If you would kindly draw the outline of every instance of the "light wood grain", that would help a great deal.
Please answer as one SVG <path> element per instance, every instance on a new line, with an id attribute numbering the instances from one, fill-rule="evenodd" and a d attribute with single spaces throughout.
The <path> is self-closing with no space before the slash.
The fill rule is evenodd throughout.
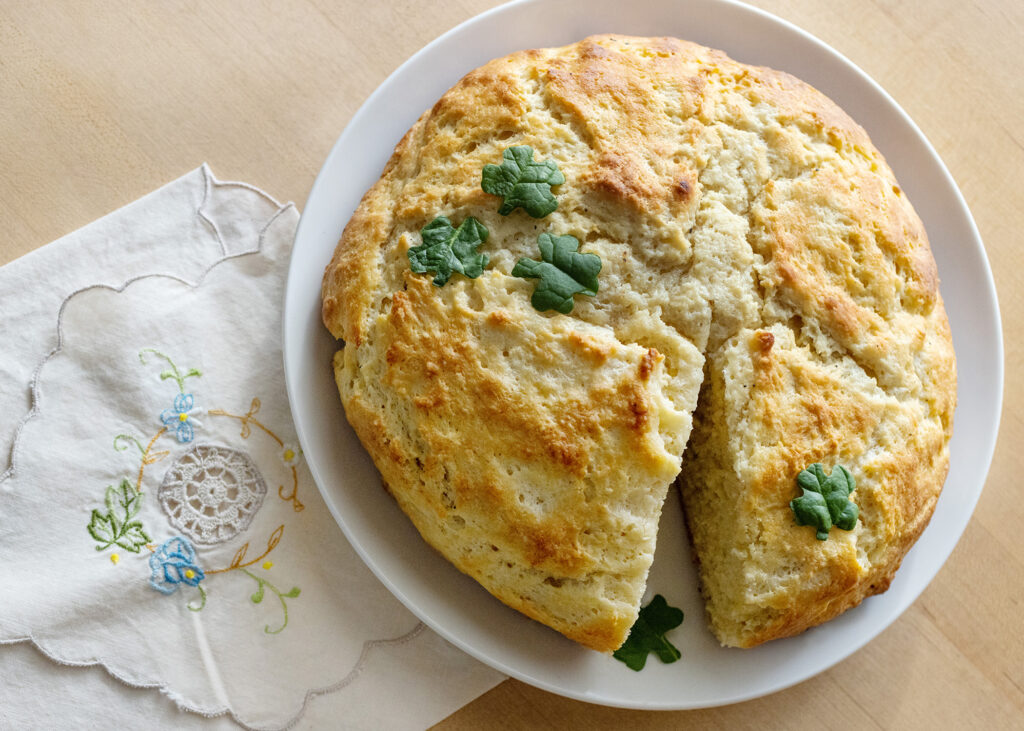
<path id="1" fill-rule="evenodd" d="M 403 60 L 441 32 L 496 3 L 486 0 L 452 0 L 436 3 L 307 0 L 277 3 L 203 3 L 196 1 L 43 3 L 6 0 L 0 14 L 0 264 L 35 249 L 207 161 L 220 178 L 245 180 L 301 205 L 334 139 L 363 100 Z M 882 84 L 912 116 L 939 151 L 965 195 L 983 236 L 999 290 L 1006 345 L 1007 380 L 999 445 L 977 512 L 948 563 L 909 611 L 877 639 L 829 672 L 773 696 L 725 708 L 673 713 L 647 713 L 598 707 L 560 698 L 509 680 L 437 725 L 441 729 L 569 727 L 580 728 L 1024 728 L 1024 541 L 1019 540 L 1024 512 L 1017 475 L 1024 473 L 1024 390 L 1020 369 L 1024 315 L 1021 233 L 1024 229 L 1024 44 L 1024 1 L 757 0 L 754 4 L 800 25 L 841 51 Z"/>

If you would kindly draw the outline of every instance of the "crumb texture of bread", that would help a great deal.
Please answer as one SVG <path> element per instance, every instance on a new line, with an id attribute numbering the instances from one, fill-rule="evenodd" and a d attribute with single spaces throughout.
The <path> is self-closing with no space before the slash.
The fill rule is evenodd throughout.
<path id="1" fill-rule="evenodd" d="M 722 644 L 748 647 L 803 631 L 886 589 L 903 556 L 927 524 L 946 476 L 956 390 L 955 358 L 932 255 L 921 222 L 868 135 L 828 98 L 786 73 L 734 62 L 721 52 L 676 39 L 597 36 L 566 47 L 518 52 L 470 72 L 410 129 L 352 217 L 324 274 L 323 322 L 342 343 L 333 367 L 346 414 L 398 503 L 430 545 L 504 602 L 594 650 L 611 651 L 621 645 L 638 614 L 667 488 L 678 477 L 711 627 Z M 571 234 L 603 261 L 597 297 L 577 296 L 571 315 L 536 312 L 529 303 L 534 283 L 509 274 L 519 257 L 538 258 L 537 236 Z M 555 188 L 559 208 L 544 219 L 496 213 L 500 200 L 481 191 L 481 171 L 512 145 L 532 146 L 536 159 L 556 161 L 567 182 Z M 489 266 L 477 280 L 456 275 L 442 288 L 410 270 L 407 255 L 425 225 L 441 214 L 458 224 L 471 215 L 487 226 Z M 788 502 L 797 495 L 796 474 L 813 462 L 848 467 L 857 481 L 858 525 L 818 542 L 813 529 L 796 526 Z"/>

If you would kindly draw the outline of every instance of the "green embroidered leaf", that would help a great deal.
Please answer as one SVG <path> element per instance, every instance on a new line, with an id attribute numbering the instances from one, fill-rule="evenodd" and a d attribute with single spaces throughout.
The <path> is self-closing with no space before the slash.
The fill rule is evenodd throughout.
<path id="1" fill-rule="evenodd" d="M 257 604 L 263 600 L 264 596 L 264 582 L 257 579 L 258 585 L 257 591 L 250 597 L 252 603 Z"/>
<path id="2" fill-rule="evenodd" d="M 649 653 L 654 652 L 664 663 L 672 663 L 681 658 L 681 652 L 664 637 L 666 632 L 677 627 L 683 622 L 684 614 L 680 609 L 669 606 L 663 596 L 659 594 L 654 597 L 648 605 L 640 610 L 638 619 L 633 626 L 625 643 L 612 656 L 623 662 L 634 671 L 643 670 Z"/>
<path id="3" fill-rule="evenodd" d="M 139 521 L 134 521 L 123 526 L 123 529 L 116 541 L 117 545 L 126 550 L 138 554 L 143 547 L 152 540 L 144 530 L 142 525 Z"/>
<path id="4" fill-rule="evenodd" d="M 141 493 L 126 480 L 122 480 L 120 487 L 122 495 L 127 499 L 122 503 L 125 509 L 126 517 L 130 518 L 136 516 L 141 508 Z"/>
<path id="5" fill-rule="evenodd" d="M 407 253 L 412 271 L 418 273 L 437 272 L 433 282 L 436 286 L 443 286 L 455 271 L 469 278 L 479 277 L 488 262 L 488 254 L 478 253 L 474 250 L 487 240 L 488 234 L 487 228 L 474 217 L 467 217 L 457 229 L 453 227 L 449 219 L 443 216 L 439 216 L 421 230 L 422 243 L 409 249 Z"/>
<path id="6" fill-rule="evenodd" d="M 112 527 L 113 533 L 115 537 L 121 533 L 123 525 L 126 520 L 124 517 L 124 510 L 120 502 L 120 498 L 117 488 L 108 485 L 105 492 L 105 505 L 107 509 L 107 517 Z"/>
<path id="7" fill-rule="evenodd" d="M 297 598 L 301 593 L 299 587 L 293 587 L 289 592 L 283 595 L 284 597 L 291 598 Z"/>
<path id="8" fill-rule="evenodd" d="M 597 276 L 603 264 L 597 255 L 578 253 L 579 241 L 572 236 L 555 236 L 545 233 L 539 236 L 538 242 L 542 258 L 540 262 L 526 258 L 520 259 L 511 272 L 513 276 L 541 279 L 531 298 L 531 303 L 538 311 L 555 310 L 564 314 L 570 313 L 574 306 L 573 294 L 596 296 L 598 289 Z"/>
<path id="9" fill-rule="evenodd" d="M 533 158 L 534 152 L 530 146 L 515 146 L 503 150 L 503 161 L 500 166 L 489 164 L 483 168 L 481 188 L 487 193 L 503 197 L 504 201 L 499 210 L 500 215 L 507 215 L 521 206 L 531 217 L 541 218 L 555 211 L 558 203 L 551 192 L 551 186 L 564 184 L 565 178 L 553 161 L 534 162 Z"/>
<path id="10" fill-rule="evenodd" d="M 141 495 L 127 479 L 122 479 L 117 487 L 109 486 L 105 489 L 104 501 L 107 511 L 104 515 L 96 509 L 92 510 L 90 522 L 87 527 L 91 536 L 103 545 L 97 546 L 97 550 L 102 550 L 114 544 L 133 553 L 138 553 L 141 547 L 153 540 L 145 533 L 141 522 L 131 520 L 141 509 Z"/>
<path id="11" fill-rule="evenodd" d="M 112 515 L 116 512 L 111 503 L 112 492 L 117 504 L 120 508 L 125 520 L 129 519 L 137 514 L 141 507 L 141 495 L 129 481 L 123 478 L 117 488 L 111 487 L 107 487 L 106 502 L 108 510 Z"/>
<path id="12" fill-rule="evenodd" d="M 108 515 L 104 515 L 94 508 L 91 513 L 91 518 L 87 527 L 90 534 L 95 540 L 103 544 L 96 547 L 96 550 L 102 550 L 113 544 L 116 539 L 116 532 Z"/>
<path id="13" fill-rule="evenodd" d="M 844 530 L 851 530 L 855 527 L 859 514 L 858 506 L 848 499 L 855 487 L 855 481 L 851 473 L 841 465 L 835 465 L 830 475 L 826 476 L 822 464 L 814 463 L 797 475 L 797 484 L 803 491 L 802 495 L 792 500 L 790 505 L 798 525 L 809 525 L 816 528 L 816 536 L 818 540 L 827 540 L 832 525 Z"/>

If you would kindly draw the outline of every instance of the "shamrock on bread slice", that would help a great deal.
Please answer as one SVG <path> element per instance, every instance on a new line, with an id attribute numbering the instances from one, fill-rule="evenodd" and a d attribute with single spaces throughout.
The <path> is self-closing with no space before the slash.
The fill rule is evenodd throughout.
<path id="1" fill-rule="evenodd" d="M 537 238 L 542 260 L 538 261 L 527 258 L 520 258 L 511 272 L 512 276 L 540 279 L 531 298 L 531 303 L 537 311 L 555 310 L 564 314 L 570 313 L 574 306 L 573 294 L 596 296 L 599 287 L 597 277 L 602 265 L 601 260 L 597 255 L 578 252 L 579 241 L 571 235 L 555 236 L 544 232 Z"/>

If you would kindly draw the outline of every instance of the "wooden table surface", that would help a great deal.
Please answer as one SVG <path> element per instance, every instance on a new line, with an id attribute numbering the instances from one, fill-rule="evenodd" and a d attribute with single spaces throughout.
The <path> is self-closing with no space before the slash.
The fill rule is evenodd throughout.
<path id="1" fill-rule="evenodd" d="M 301 206 L 328 151 L 351 115 L 385 77 L 417 49 L 450 27 L 496 4 L 493 0 L 450 0 L 444 3 L 360 0 L 210 3 L 185 0 L 39 3 L 34 0 L 5 0 L 0 10 L 0 265 L 89 222 L 208 161 L 219 178 L 245 180 Z M 806 29 L 848 56 L 892 94 L 935 145 L 967 199 L 984 239 L 999 291 L 1006 347 L 1007 378 L 1000 439 L 980 505 L 949 561 L 917 602 L 872 643 L 828 672 L 773 696 L 725 708 L 689 712 L 653 713 L 603 708 L 557 697 L 510 679 L 440 723 L 442 729 L 565 727 L 630 728 L 1024 728 L 1024 540 L 1024 505 L 1015 476 L 1024 473 L 1024 382 L 1019 378 L 1024 315 L 1021 233 L 1024 229 L 1024 1 L 1015 0 L 758 0 L 753 3 Z"/>

